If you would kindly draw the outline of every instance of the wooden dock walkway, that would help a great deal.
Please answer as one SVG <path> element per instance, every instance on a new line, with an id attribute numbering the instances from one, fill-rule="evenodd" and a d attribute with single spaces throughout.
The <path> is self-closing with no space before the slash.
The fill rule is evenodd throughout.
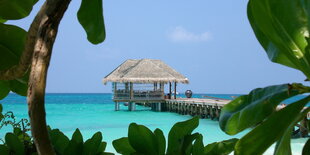
<path id="1" fill-rule="evenodd" d="M 153 104 L 152 109 L 156 111 L 164 111 L 175 112 L 183 115 L 187 115 L 198 116 L 201 118 L 208 118 L 212 120 L 219 120 L 221 110 L 225 104 L 227 104 L 232 100 L 220 99 L 215 99 L 195 98 L 179 98 L 175 99 L 166 99 L 164 103 Z M 308 121 L 310 117 L 310 112 L 309 112 L 306 117 L 301 120 L 299 124 L 296 124 L 297 131 L 294 127 L 294 130 L 292 134 L 294 138 L 294 136 L 299 136 L 304 137 L 308 135 L 309 130 Z M 275 109 L 279 110 L 285 107 L 285 106 L 286 105 L 282 104 Z"/>
<path id="2" fill-rule="evenodd" d="M 196 98 L 178 98 L 176 99 L 166 99 L 163 106 L 162 105 L 162 110 L 165 111 L 175 112 L 183 115 L 187 115 L 188 114 L 194 116 L 198 116 L 201 118 L 219 119 L 220 113 L 223 106 L 231 101 L 232 100 L 220 99 L 216 99 Z"/>

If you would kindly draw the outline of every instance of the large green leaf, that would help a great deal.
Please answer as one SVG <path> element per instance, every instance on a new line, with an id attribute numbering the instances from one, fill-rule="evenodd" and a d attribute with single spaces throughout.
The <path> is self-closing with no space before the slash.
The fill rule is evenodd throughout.
<path id="1" fill-rule="evenodd" d="M 99 154 L 99 153 L 103 153 L 105 151 L 107 144 L 106 142 L 101 142 L 98 148 L 96 153 Z"/>
<path id="2" fill-rule="evenodd" d="M 10 92 L 9 83 L 6 81 L 1 81 L 0 79 L 0 100 L 1 100 L 6 97 L 9 93 Z"/>
<path id="3" fill-rule="evenodd" d="M 69 144 L 69 140 L 67 136 L 66 136 L 58 129 L 55 129 L 51 130 L 49 134 L 50 134 L 50 136 L 52 144 L 54 147 L 57 153 L 62 154 L 64 154 L 65 150 Z"/>
<path id="4" fill-rule="evenodd" d="M 29 15 L 31 11 L 33 6 L 37 1 L 37 0 L 1 0 L 0 3 L 0 18 L 9 20 L 12 19 L 20 19 L 25 17 Z"/>
<path id="5" fill-rule="evenodd" d="M 269 147 L 278 140 L 285 134 L 286 130 L 290 128 L 297 123 L 300 119 L 303 114 L 303 116 L 309 111 L 304 111 L 301 115 L 301 111 L 304 107 L 310 100 L 310 96 L 291 104 L 280 110 L 276 112 L 269 117 L 263 122 L 243 137 L 238 141 L 235 147 L 235 155 L 242 154 L 261 154 Z M 279 150 L 278 152 L 283 152 Z"/>
<path id="6" fill-rule="evenodd" d="M 20 81 L 18 80 L 10 80 L 9 82 L 11 91 L 22 96 L 27 96 L 27 94 L 28 84 Z"/>
<path id="7" fill-rule="evenodd" d="M 74 133 L 73 132 L 72 139 L 70 140 L 74 141 L 78 143 L 83 143 L 83 137 L 79 129 L 77 128 Z"/>
<path id="8" fill-rule="evenodd" d="M 0 17 L 0 23 L 4 23 L 8 20 L 1 19 Z"/>
<path id="9" fill-rule="evenodd" d="M 5 146 L 6 145 L 0 144 L 0 151 L 2 155 L 9 155 L 9 149 Z"/>
<path id="10" fill-rule="evenodd" d="M 64 154 L 71 154 L 78 155 L 82 155 L 83 151 L 83 138 L 81 133 L 79 129 L 77 128 L 74 133 L 73 132 L 72 138 L 69 143 L 67 147 L 65 149 Z"/>
<path id="11" fill-rule="evenodd" d="M 0 70 L 6 69 L 12 66 L 18 64 L 21 55 L 24 48 L 24 45 L 27 33 L 26 31 L 16 26 L 10 25 L 8 25 L 0 23 L 0 56 L 1 54 L 0 61 Z"/>
<path id="12" fill-rule="evenodd" d="M 83 151 L 83 143 L 77 143 L 76 141 L 72 140 L 71 140 L 67 146 L 64 151 L 64 155 L 72 155 L 70 154 L 75 155 L 82 155 Z"/>
<path id="13" fill-rule="evenodd" d="M 200 133 L 197 139 L 196 139 L 194 144 L 192 148 L 192 155 L 200 155 L 204 154 L 204 150 L 203 137 Z"/>
<path id="14" fill-rule="evenodd" d="M 270 0 L 250 0 L 248 4 L 248 18 L 256 36 L 259 41 L 267 53 L 268 56 L 271 61 L 297 69 L 301 71 L 309 78 L 310 76 L 310 61 L 309 50 L 306 49 L 308 45 L 307 39 L 309 34 L 308 25 L 308 21 L 305 4 L 301 1 L 283 0 L 278 0 L 274 1 Z"/>
<path id="15" fill-rule="evenodd" d="M 221 113 L 219 121 L 220 126 L 222 130 L 231 135 L 238 133 L 242 131 L 247 128 L 251 127 L 255 125 L 263 120 L 272 113 L 274 112 L 278 104 L 279 104 L 284 100 L 296 95 L 305 93 L 310 91 L 309 87 L 304 86 L 300 84 L 291 84 L 293 85 L 285 84 L 280 85 L 276 85 L 263 88 L 258 88 L 252 91 L 247 95 L 241 96 L 232 101 L 228 104 L 223 107 Z"/>
<path id="16" fill-rule="evenodd" d="M 174 125 L 171 129 L 168 135 L 168 143 L 167 154 L 182 154 L 182 151 L 184 151 L 184 143 L 189 141 L 187 140 L 190 139 L 192 140 L 192 138 L 190 137 L 193 130 L 197 127 L 199 123 L 199 118 L 197 117 L 195 117 L 191 119 L 183 122 L 179 122 Z"/>
<path id="17" fill-rule="evenodd" d="M 193 134 L 184 136 L 183 143 L 181 147 L 180 148 L 178 153 L 181 155 L 186 154 L 190 154 L 192 150 L 193 144 L 194 141 L 197 140 L 197 137 L 198 139 L 200 134 L 199 133 L 195 133 Z"/>
<path id="18" fill-rule="evenodd" d="M 97 44 L 103 42 L 106 36 L 104 23 L 103 12 L 102 0 L 82 0 L 82 2 L 79 10 L 77 14 L 78 19 L 80 23 L 86 31 L 88 40 L 93 44 Z"/>
<path id="19" fill-rule="evenodd" d="M 159 155 L 164 155 L 166 150 L 166 141 L 163 133 L 162 130 L 161 130 L 157 128 L 154 132 L 156 140 L 157 140 L 158 152 Z"/>
<path id="20" fill-rule="evenodd" d="M 85 155 L 96 154 L 99 147 L 100 147 L 102 139 L 102 135 L 101 132 L 98 132 L 96 133 L 89 139 L 84 143 L 83 150 L 83 155 Z"/>
<path id="21" fill-rule="evenodd" d="M 127 137 L 122 137 L 124 138 L 117 139 L 112 142 L 114 148 L 117 152 L 121 154 L 128 155 L 133 153 L 136 152 L 132 146 L 131 146 Z"/>
<path id="22" fill-rule="evenodd" d="M 207 155 L 223 155 L 230 154 L 234 149 L 236 142 L 237 144 L 238 139 L 234 138 L 231 139 L 227 140 L 226 140 L 219 142 L 215 142 L 207 145 L 204 149 L 204 153 Z"/>
<path id="23" fill-rule="evenodd" d="M 7 133 L 5 136 L 5 141 L 9 149 L 13 151 L 15 155 L 24 155 L 24 146 L 19 140 L 17 136 L 12 133 Z"/>
<path id="24" fill-rule="evenodd" d="M 308 139 L 304 146 L 302 151 L 302 155 L 308 155 L 310 151 L 310 138 L 308 138 Z"/>
<path id="25" fill-rule="evenodd" d="M 284 134 L 279 140 L 276 145 L 274 153 L 274 155 L 289 155 L 293 154 L 291 152 L 291 148 L 290 144 L 291 140 L 291 136 L 293 129 L 294 126 L 287 128 Z"/>
<path id="26" fill-rule="evenodd" d="M 0 104 L 0 122 L 4 117 L 2 113 L 3 109 L 2 104 Z"/>
<path id="27" fill-rule="evenodd" d="M 135 123 L 131 123 L 129 126 L 128 133 L 128 139 L 130 144 L 136 151 L 137 152 L 143 154 L 158 154 L 157 141 L 157 140 L 154 134 L 151 130 L 146 127 L 142 125 L 139 125 Z"/>

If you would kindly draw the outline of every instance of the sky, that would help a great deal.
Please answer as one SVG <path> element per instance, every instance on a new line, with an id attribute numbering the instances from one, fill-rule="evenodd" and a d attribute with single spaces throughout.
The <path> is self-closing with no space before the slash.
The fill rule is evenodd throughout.
<path id="1" fill-rule="evenodd" d="M 54 46 L 48 75 L 46 92 L 51 93 L 112 93 L 111 84 L 103 85 L 102 79 L 127 59 L 140 59 L 145 58 L 161 60 L 188 78 L 191 83 L 178 85 L 178 91 L 182 93 L 189 89 L 196 93 L 221 94 L 244 94 L 256 88 L 271 85 L 304 81 L 305 77 L 300 71 L 270 62 L 265 52 L 256 39 L 246 16 L 247 0 L 228 0 L 224 1 L 206 0 L 195 0 L 191 1 L 181 0 L 104 0 L 103 4 L 106 32 L 106 40 L 97 46 L 88 42 L 85 32 L 79 23 L 76 16 L 81 0 L 73 0 L 70 5 L 60 25 L 57 37 Z M 20 26 L 27 30 L 36 13 L 42 4 L 42 0 L 34 8 L 30 16 L 22 20 L 9 22 Z"/>

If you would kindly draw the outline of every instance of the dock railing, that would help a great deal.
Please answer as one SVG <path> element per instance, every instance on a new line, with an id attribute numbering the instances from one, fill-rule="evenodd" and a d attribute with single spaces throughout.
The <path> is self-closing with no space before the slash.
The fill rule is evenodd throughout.
<path id="1" fill-rule="evenodd" d="M 146 90 L 135 90 L 131 96 L 130 91 L 122 90 L 118 90 L 114 92 L 114 100 L 164 100 L 164 92 L 159 90 L 154 91 Z"/>

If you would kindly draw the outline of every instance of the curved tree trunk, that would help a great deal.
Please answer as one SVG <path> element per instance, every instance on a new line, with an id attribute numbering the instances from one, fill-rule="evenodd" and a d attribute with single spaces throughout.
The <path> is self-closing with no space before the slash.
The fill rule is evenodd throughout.
<path id="1" fill-rule="evenodd" d="M 29 30 L 28 35 L 25 52 L 29 48 L 33 48 L 32 55 L 31 70 L 29 79 L 28 88 L 28 96 L 27 100 L 28 104 L 28 111 L 30 119 L 31 127 L 31 132 L 39 155 L 46 155 L 55 154 L 48 135 L 44 102 L 45 98 L 45 94 L 46 80 L 48 68 L 50 61 L 52 50 L 53 45 L 56 37 L 59 24 L 71 0 L 47 0 L 44 4 L 39 12 L 35 18 Z"/>

